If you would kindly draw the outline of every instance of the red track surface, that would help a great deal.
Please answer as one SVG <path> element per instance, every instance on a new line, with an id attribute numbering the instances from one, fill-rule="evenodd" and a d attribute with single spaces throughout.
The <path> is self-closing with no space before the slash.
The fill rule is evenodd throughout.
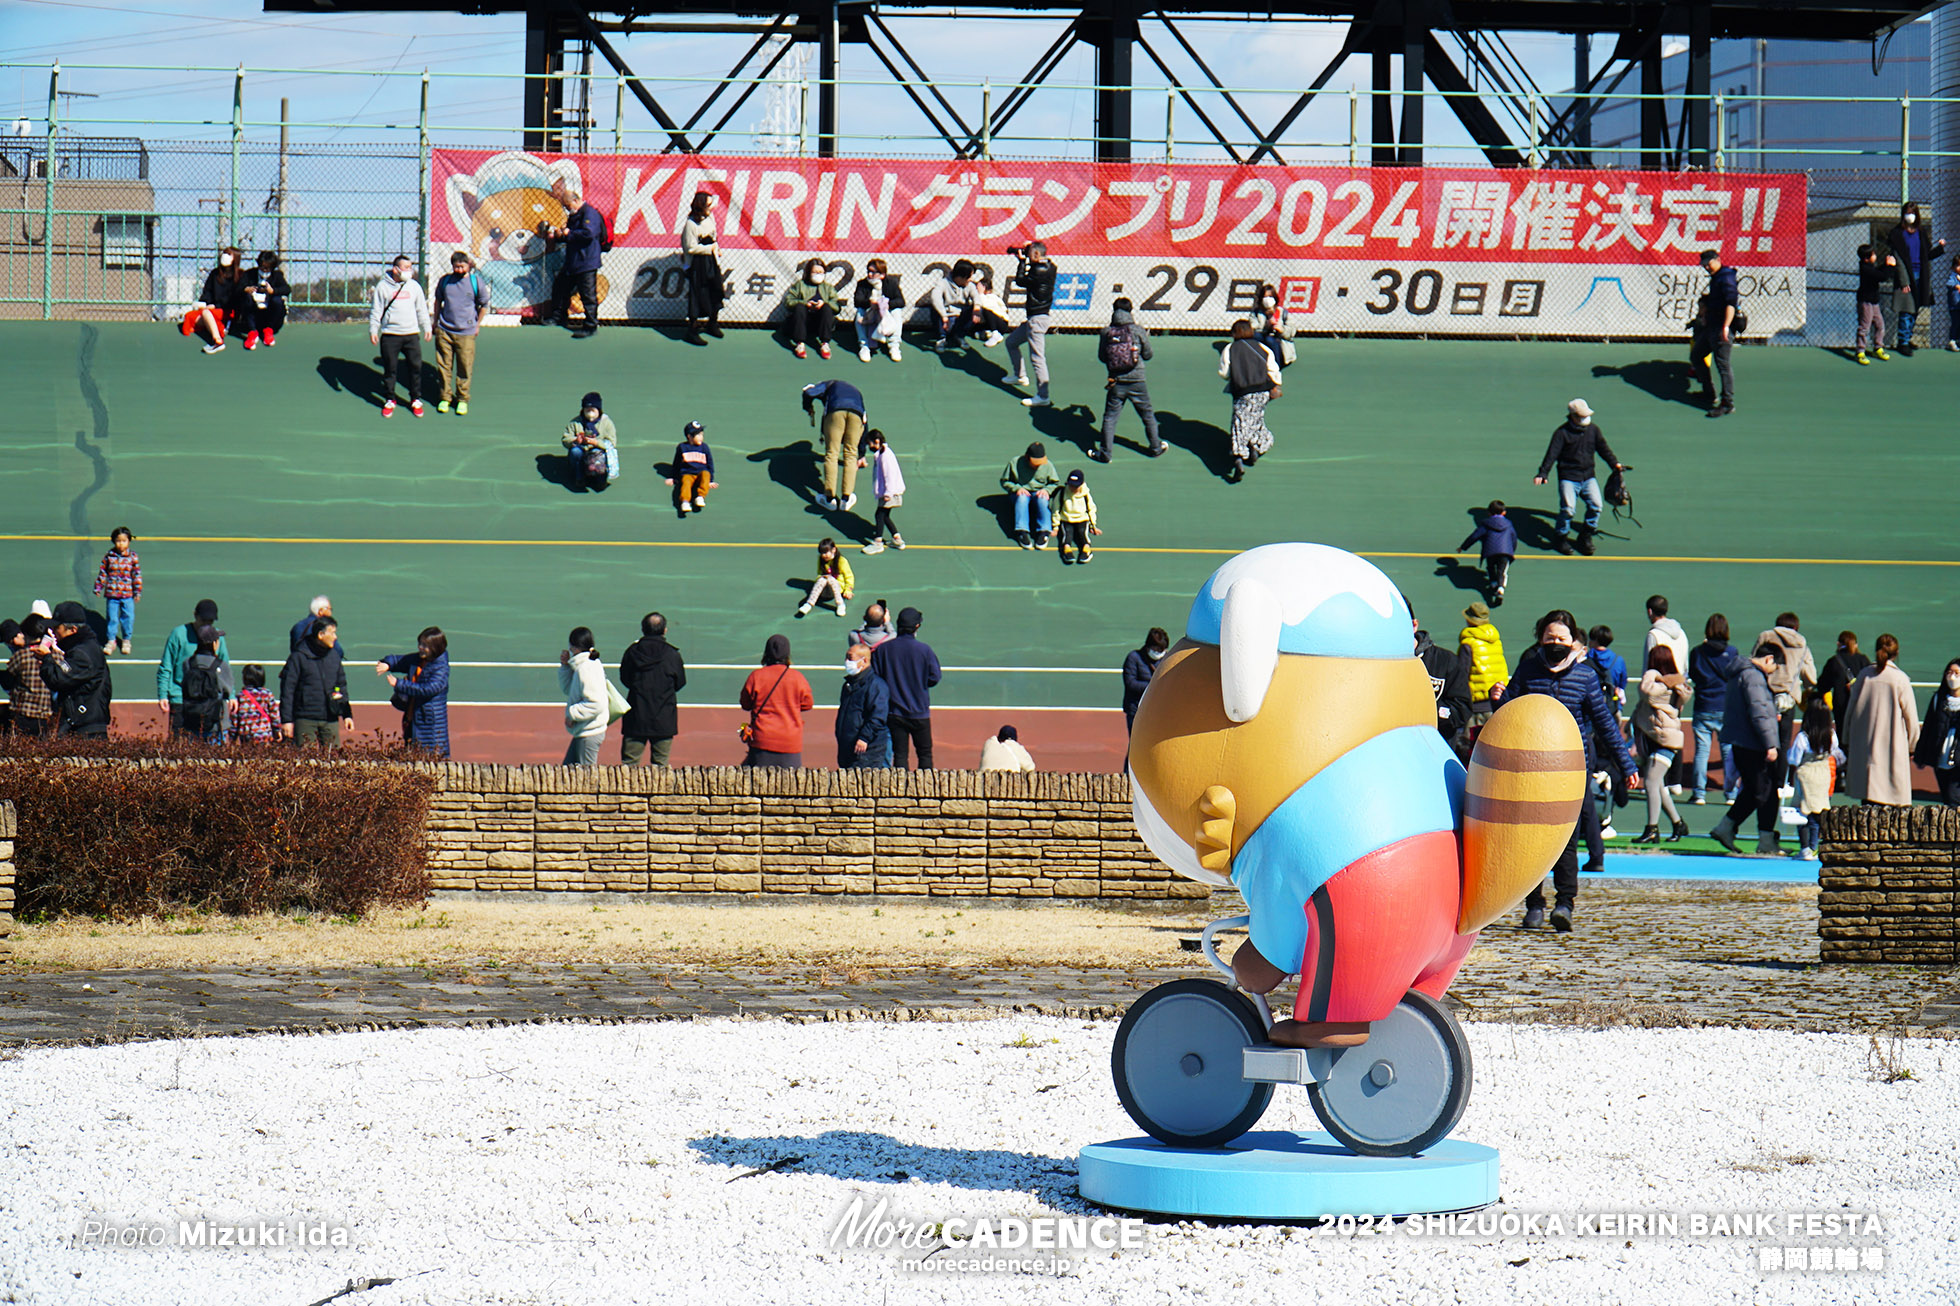
<path id="1" fill-rule="evenodd" d="M 933 714 L 936 765 L 943 769 L 977 768 L 982 741 L 1010 721 L 1042 770 L 1052 771 L 1116 771 L 1122 769 L 1127 743 L 1122 714 L 1116 710 L 940 709 Z M 550 707 L 460 706 L 449 710 L 453 760 L 462 762 L 556 764 L 562 760 L 567 740 L 558 710 Z M 683 707 L 671 760 L 673 765 L 737 765 L 746 751 L 735 733 L 748 714 L 735 709 Z M 834 709 L 819 707 L 806 715 L 804 759 L 810 767 L 834 765 Z M 114 708 L 113 729 L 118 733 L 158 733 L 163 716 L 153 704 L 119 704 Z M 384 707 L 367 707 L 357 712 L 355 723 L 359 734 L 399 734 L 399 714 Z M 602 760 L 618 762 L 619 734 L 616 724 L 610 732 Z"/>

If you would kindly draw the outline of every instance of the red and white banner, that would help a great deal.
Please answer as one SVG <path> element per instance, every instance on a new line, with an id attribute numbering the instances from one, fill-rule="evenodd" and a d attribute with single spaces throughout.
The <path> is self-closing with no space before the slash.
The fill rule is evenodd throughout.
<path id="1" fill-rule="evenodd" d="M 769 321 L 804 259 L 822 257 L 846 295 L 869 256 L 884 257 L 915 305 L 955 258 L 971 258 L 1015 306 L 1008 247 L 1042 239 L 1058 267 L 1054 325 L 1102 326 L 1116 297 L 1128 296 L 1151 328 L 1219 331 L 1251 310 L 1263 282 L 1277 286 L 1298 327 L 1306 331 L 1585 336 L 1664 336 L 1682 332 L 1706 281 L 1696 256 L 1711 247 L 1737 269 L 1751 336 L 1800 328 L 1805 312 L 1806 179 L 1800 174 L 1739 174 L 953 161 L 834 160 L 662 155 L 554 155 L 437 149 L 433 161 L 430 265 L 444 271 L 452 248 L 470 250 L 503 312 L 548 304 L 560 252 L 548 249 L 536 229 L 563 221 L 562 182 L 572 181 L 608 219 L 614 242 L 601 274 L 602 314 L 609 319 L 668 320 L 682 316 L 679 232 L 695 191 L 715 193 L 719 259 L 727 280 L 727 321 Z"/>

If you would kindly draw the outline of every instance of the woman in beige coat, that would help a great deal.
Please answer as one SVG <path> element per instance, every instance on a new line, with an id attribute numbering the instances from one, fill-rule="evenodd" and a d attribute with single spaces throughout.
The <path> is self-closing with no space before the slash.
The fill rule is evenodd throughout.
<path id="1" fill-rule="evenodd" d="M 1648 652 L 1647 667 L 1638 684 L 1640 699 L 1631 718 L 1642 757 L 1647 800 L 1647 821 L 1643 833 L 1631 842 L 1638 844 L 1660 843 L 1659 824 L 1663 811 L 1672 824 L 1668 842 L 1678 841 L 1688 833 L 1666 783 L 1666 775 L 1685 743 L 1679 713 L 1690 692 L 1677 664 L 1673 647 L 1659 642 Z"/>
<path id="2" fill-rule="evenodd" d="M 1912 803 L 1912 751 L 1917 739 L 1920 723 L 1908 676 L 1896 665 L 1898 641 L 1890 634 L 1881 634 L 1875 647 L 1876 662 L 1861 672 L 1850 688 L 1842 744 L 1847 757 L 1845 791 L 1868 804 L 1908 806 Z"/>

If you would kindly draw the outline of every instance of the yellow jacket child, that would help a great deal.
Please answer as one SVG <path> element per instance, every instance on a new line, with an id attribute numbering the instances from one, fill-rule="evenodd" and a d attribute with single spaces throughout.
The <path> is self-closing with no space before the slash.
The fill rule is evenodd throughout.
<path id="1" fill-rule="evenodd" d="M 1493 686 L 1507 679 L 1507 665 L 1500 633 L 1490 621 L 1488 605 L 1478 600 L 1463 610 L 1467 622 L 1458 635 L 1459 646 L 1468 649 L 1471 659 L 1469 675 L 1470 694 L 1473 702 L 1485 702 L 1490 699 Z"/>
<path id="2" fill-rule="evenodd" d="M 1086 564 L 1092 561 L 1094 555 L 1088 543 L 1089 537 L 1101 534 L 1097 521 L 1096 506 L 1082 471 L 1078 469 L 1069 474 L 1056 505 L 1056 517 L 1061 561 L 1066 564 L 1077 562 Z"/>

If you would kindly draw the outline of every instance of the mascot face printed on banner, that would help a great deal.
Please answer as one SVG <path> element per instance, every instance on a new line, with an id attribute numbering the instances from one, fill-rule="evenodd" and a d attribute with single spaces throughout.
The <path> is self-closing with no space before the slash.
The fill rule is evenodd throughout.
<path id="1" fill-rule="evenodd" d="M 540 229 L 563 226 L 567 215 L 562 189 L 567 181 L 578 184 L 578 164 L 569 158 L 551 162 L 532 154 L 510 150 L 485 160 L 474 173 L 450 176 L 445 193 L 450 215 L 491 294 L 491 311 L 508 312 L 551 304 L 554 275 L 564 259 L 561 251 L 550 251 Z"/>

